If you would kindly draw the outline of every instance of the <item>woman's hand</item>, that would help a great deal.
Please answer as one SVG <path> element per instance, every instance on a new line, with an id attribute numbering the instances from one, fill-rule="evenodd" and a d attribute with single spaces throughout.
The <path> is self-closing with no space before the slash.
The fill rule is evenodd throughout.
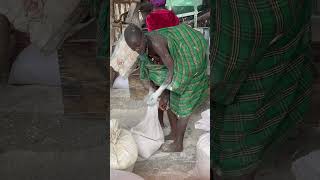
<path id="1" fill-rule="evenodd" d="M 147 105 L 152 106 L 153 106 L 157 103 L 159 96 L 160 95 L 156 92 L 152 93 L 149 97 L 148 95 Z"/>
<path id="2" fill-rule="evenodd" d="M 169 102 L 169 96 L 170 96 L 169 92 L 165 91 L 161 97 L 160 96 L 159 108 L 163 111 L 165 111 L 170 107 L 168 106 Z"/>

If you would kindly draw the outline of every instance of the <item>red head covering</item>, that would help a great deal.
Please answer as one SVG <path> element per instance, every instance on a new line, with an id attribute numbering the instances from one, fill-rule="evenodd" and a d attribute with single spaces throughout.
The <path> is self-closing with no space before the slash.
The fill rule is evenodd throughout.
<path id="1" fill-rule="evenodd" d="M 155 30 L 168 27 L 179 25 L 179 19 L 175 14 L 174 12 L 166 9 L 158 9 L 160 10 L 155 10 L 153 11 L 147 16 L 146 21 L 147 28 L 149 32 Z"/>

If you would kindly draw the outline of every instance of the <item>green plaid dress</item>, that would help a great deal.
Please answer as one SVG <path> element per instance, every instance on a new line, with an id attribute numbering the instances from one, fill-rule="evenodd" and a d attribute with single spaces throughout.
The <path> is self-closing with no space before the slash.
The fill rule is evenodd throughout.
<path id="1" fill-rule="evenodd" d="M 173 79 L 171 84 L 172 86 L 172 90 L 170 94 L 170 109 L 179 117 L 186 117 L 190 116 L 194 109 L 198 107 L 208 97 L 209 89 L 209 79 L 206 73 L 207 65 L 206 55 L 207 43 L 202 34 L 190 27 L 184 24 L 182 24 L 177 26 L 161 29 L 148 33 L 148 35 L 152 35 L 157 34 L 167 39 L 169 52 L 174 62 Z M 140 76 L 142 80 L 150 80 L 159 86 L 163 83 L 167 76 L 167 68 L 163 65 L 153 64 L 146 55 L 140 57 Z"/>
<path id="2" fill-rule="evenodd" d="M 291 0 L 217 0 L 212 2 L 211 37 L 212 44 L 210 53 L 212 62 L 211 69 L 211 104 L 213 123 L 212 121 L 211 145 L 213 166 L 217 173 L 224 177 L 233 176 L 240 176 L 254 171 L 271 148 L 277 147 L 279 142 L 285 139 L 286 135 L 302 121 L 309 107 L 312 83 L 312 75 L 310 45 L 310 27 L 311 1 Z"/>

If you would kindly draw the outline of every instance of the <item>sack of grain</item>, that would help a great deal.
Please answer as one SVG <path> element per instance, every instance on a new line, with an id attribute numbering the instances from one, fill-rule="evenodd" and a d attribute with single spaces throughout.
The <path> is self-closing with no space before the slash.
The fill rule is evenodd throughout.
<path id="1" fill-rule="evenodd" d="M 210 179 L 210 109 L 207 110 L 201 113 L 201 115 L 202 119 L 201 119 L 195 123 L 195 128 L 198 129 L 208 132 L 202 135 L 201 135 L 197 143 L 196 152 L 196 164 L 194 170 L 194 174 L 199 178 L 204 179 L 202 180 Z"/>
<path id="2" fill-rule="evenodd" d="M 200 137 L 197 143 L 196 154 L 197 159 L 196 162 L 195 171 L 197 175 L 197 177 L 199 177 L 203 179 L 210 179 L 210 133 L 206 133 L 201 136 Z"/>
<path id="3" fill-rule="evenodd" d="M 118 76 L 115 80 L 113 84 L 113 88 L 116 89 L 129 89 L 129 83 L 128 78 L 125 78 L 121 76 Z"/>
<path id="4" fill-rule="evenodd" d="M 159 104 L 157 104 L 153 106 L 148 106 L 147 112 L 145 117 L 143 121 L 142 121 L 136 126 L 131 129 L 131 131 L 136 142 L 138 147 L 138 152 L 140 156 L 147 159 L 148 158 L 158 150 L 164 142 L 164 134 L 158 119 L 158 108 Z"/>
<path id="5" fill-rule="evenodd" d="M 122 33 L 120 38 L 117 43 L 114 51 L 110 59 L 110 65 L 114 70 L 120 74 L 120 76 L 127 77 L 128 77 L 132 70 L 132 68 L 136 62 L 138 57 L 139 56 L 137 52 L 133 51 L 127 44 L 124 37 L 124 33 Z"/>
<path id="6" fill-rule="evenodd" d="M 292 165 L 292 171 L 296 179 L 297 180 L 319 180 L 320 178 L 320 168 L 319 164 L 320 158 L 320 151 L 315 151 L 295 161 Z"/>
<path id="7" fill-rule="evenodd" d="M 198 129 L 203 130 L 208 132 L 209 130 L 210 132 L 210 109 L 207 110 L 201 113 L 201 115 L 202 119 L 201 119 L 195 123 L 195 129 Z"/>
<path id="8" fill-rule="evenodd" d="M 137 146 L 130 132 L 124 129 L 119 129 L 119 125 L 117 120 L 111 120 L 110 123 L 110 168 L 119 170 L 132 171 L 138 156 L 138 151 Z"/>
<path id="9" fill-rule="evenodd" d="M 59 68 L 58 56 L 57 52 L 47 56 L 42 53 L 40 49 L 36 45 L 31 44 L 20 53 L 17 57 L 15 61 L 12 66 L 9 79 L 9 84 L 22 85 L 26 85 L 32 84 L 54 86 L 60 86 L 61 84 Z"/>
<path id="10" fill-rule="evenodd" d="M 117 170 L 111 169 L 110 169 L 110 180 L 144 180 L 143 178 L 135 174 L 124 171 Z"/>

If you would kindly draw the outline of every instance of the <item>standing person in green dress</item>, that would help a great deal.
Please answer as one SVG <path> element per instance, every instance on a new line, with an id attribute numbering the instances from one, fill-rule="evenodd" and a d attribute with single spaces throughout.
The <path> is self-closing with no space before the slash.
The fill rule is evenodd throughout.
<path id="1" fill-rule="evenodd" d="M 211 100 L 213 124 L 211 140 L 212 162 L 215 180 L 225 179 L 252 180 L 257 169 L 271 149 L 280 147 L 279 143 L 286 139 L 289 133 L 302 122 L 309 108 L 310 103 L 313 77 L 310 47 L 310 31 L 311 1 L 299 0 L 264 0 L 258 1 L 250 0 L 246 1 L 238 0 L 216 0 L 211 5 L 212 9 L 211 16 L 211 63 Z"/>
<path id="2" fill-rule="evenodd" d="M 183 143 L 184 135 L 190 116 L 194 110 L 208 98 L 209 80 L 206 72 L 207 66 L 206 51 L 207 47 L 207 43 L 202 34 L 185 24 L 166 28 L 162 28 L 145 34 L 136 25 L 129 25 L 124 32 L 125 39 L 129 47 L 141 55 L 139 59 L 140 65 L 140 75 L 142 80 L 149 80 L 156 86 L 160 86 L 156 91 L 150 85 L 150 91 L 148 101 L 148 105 L 154 105 L 160 96 L 160 107 L 163 109 L 168 109 L 167 113 L 170 121 L 171 133 L 164 138 L 167 140 L 175 140 L 170 144 L 165 144 L 161 149 L 166 152 L 179 152 L 183 151 Z"/>

